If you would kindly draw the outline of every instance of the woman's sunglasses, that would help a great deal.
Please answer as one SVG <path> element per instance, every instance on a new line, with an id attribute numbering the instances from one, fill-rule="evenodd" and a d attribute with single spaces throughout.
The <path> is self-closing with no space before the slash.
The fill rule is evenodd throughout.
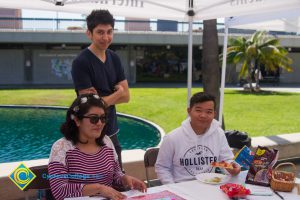
<path id="1" fill-rule="evenodd" d="M 94 116 L 83 116 L 83 118 L 89 118 L 90 123 L 95 124 L 97 124 L 99 121 L 100 119 L 101 123 L 106 123 L 107 120 L 106 115 L 97 116 L 93 115 Z"/>

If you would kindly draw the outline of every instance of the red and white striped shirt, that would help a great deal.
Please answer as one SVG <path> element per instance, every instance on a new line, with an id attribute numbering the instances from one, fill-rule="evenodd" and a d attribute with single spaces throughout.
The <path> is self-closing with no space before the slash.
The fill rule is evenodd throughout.
<path id="1" fill-rule="evenodd" d="M 63 138 L 54 143 L 52 147 L 49 159 L 48 172 L 49 173 L 47 178 L 49 179 L 52 192 L 56 200 L 62 200 L 68 197 L 78 197 L 82 196 L 82 189 L 85 184 L 98 183 L 108 186 L 112 186 L 112 183 L 121 184 L 121 177 L 124 175 L 121 170 L 114 152 L 114 149 L 107 147 L 111 145 L 101 147 L 99 151 L 93 154 L 89 154 L 82 152 L 69 141 Z"/>

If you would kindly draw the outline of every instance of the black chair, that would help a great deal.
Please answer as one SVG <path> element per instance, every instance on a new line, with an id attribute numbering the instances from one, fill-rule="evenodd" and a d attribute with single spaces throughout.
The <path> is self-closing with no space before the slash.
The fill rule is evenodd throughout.
<path id="1" fill-rule="evenodd" d="M 150 180 L 149 175 L 149 170 L 154 167 L 156 162 L 159 150 L 159 148 L 155 147 L 151 148 L 148 148 L 145 153 L 144 158 L 144 163 L 146 174 L 146 179 L 148 187 L 156 186 L 161 185 L 161 182 L 157 179 Z"/>
<path id="2" fill-rule="evenodd" d="M 54 200 L 50 189 L 50 185 L 49 180 L 44 176 L 47 175 L 48 175 L 48 165 L 45 165 L 41 166 L 31 167 L 30 169 L 36 176 L 36 178 L 24 189 L 25 193 L 25 199 L 28 200 L 29 200 L 28 192 L 27 191 L 31 189 L 34 189 L 41 190 L 45 191 L 46 199 L 49 200 Z"/>

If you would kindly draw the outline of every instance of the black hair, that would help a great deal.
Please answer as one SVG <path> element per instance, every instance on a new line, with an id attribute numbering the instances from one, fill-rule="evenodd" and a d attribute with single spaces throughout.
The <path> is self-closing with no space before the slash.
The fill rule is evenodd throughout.
<path id="1" fill-rule="evenodd" d="M 112 26 L 113 29 L 115 21 L 112 14 L 107 10 L 94 10 L 87 16 L 86 21 L 88 30 L 92 33 L 94 28 L 98 25 L 100 24 L 107 25 L 107 24 Z"/>
<path id="2" fill-rule="evenodd" d="M 73 102 L 69 109 L 67 111 L 66 117 L 66 121 L 62 124 L 60 130 L 61 132 L 67 140 L 71 141 L 74 145 L 78 143 L 84 143 L 84 141 L 80 141 L 79 136 L 79 131 L 75 121 L 74 120 L 76 116 L 78 120 L 82 120 L 84 115 L 89 111 L 91 107 L 98 107 L 103 109 L 106 117 L 108 116 L 108 112 L 107 107 L 104 101 L 96 94 L 82 94 L 84 95 L 79 95 Z M 104 137 L 107 131 L 107 125 L 106 123 L 101 133 L 100 137 L 96 138 L 96 142 L 99 146 L 103 146 L 104 145 L 103 141 L 103 137 Z"/>
<path id="3" fill-rule="evenodd" d="M 215 96 L 207 93 L 201 92 L 197 92 L 199 93 L 196 93 L 191 97 L 190 102 L 190 108 L 192 108 L 195 104 L 209 101 L 213 101 L 214 105 L 214 110 L 216 110 L 216 101 Z"/>

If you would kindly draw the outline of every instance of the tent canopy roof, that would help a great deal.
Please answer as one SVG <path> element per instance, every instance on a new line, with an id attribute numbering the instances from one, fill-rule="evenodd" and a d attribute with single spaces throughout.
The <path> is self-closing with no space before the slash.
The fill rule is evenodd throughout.
<path id="1" fill-rule="evenodd" d="M 222 18 L 227 17 L 259 14 L 267 12 L 276 12 L 289 10 L 296 7 L 300 8 L 300 4 L 299 0 L 250 0 L 171 0 L 173 1 L 165 0 L 107 0 L 103 1 L 97 0 L 32 0 L 28 1 L 20 0 L 0 0 L 0 7 L 4 8 L 27 9 L 47 10 L 52 11 L 66 12 L 86 14 L 90 13 L 94 9 L 108 9 L 113 15 L 137 18 L 146 18 L 165 19 L 181 21 L 188 21 L 188 17 L 187 13 L 191 9 L 189 5 L 193 5 L 193 10 L 195 14 L 194 19 L 198 20 Z"/>

